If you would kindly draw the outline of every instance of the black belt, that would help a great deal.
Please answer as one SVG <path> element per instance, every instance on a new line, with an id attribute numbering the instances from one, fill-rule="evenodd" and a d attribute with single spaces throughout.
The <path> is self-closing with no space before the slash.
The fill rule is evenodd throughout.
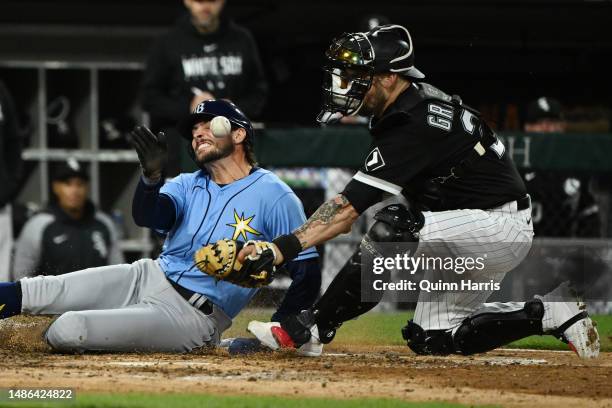
<path id="1" fill-rule="evenodd" d="M 190 304 L 194 307 L 199 310 L 206 315 L 209 315 L 213 313 L 213 303 L 207 298 L 203 295 L 199 294 L 181 286 L 175 282 L 170 279 L 168 279 L 169 282 L 176 291 Z"/>
<path id="2" fill-rule="evenodd" d="M 516 201 L 517 207 L 517 211 L 521 211 L 530 208 L 531 204 L 531 200 L 529 194 L 528 194 L 521 198 L 517 200 Z"/>

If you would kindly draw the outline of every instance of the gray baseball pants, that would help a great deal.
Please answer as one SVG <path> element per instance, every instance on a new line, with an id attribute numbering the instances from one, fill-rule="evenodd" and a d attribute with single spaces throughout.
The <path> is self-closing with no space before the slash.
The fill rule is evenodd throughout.
<path id="1" fill-rule="evenodd" d="M 48 327 L 45 338 L 49 345 L 59 351 L 81 351 L 92 350 L 105 351 L 186 352 L 205 345 L 218 345 L 221 333 L 231 326 L 231 319 L 218 307 L 214 305 L 212 314 L 206 315 L 187 302 L 170 284 L 156 260 L 142 259 L 133 263 L 92 268 L 57 276 L 41 276 L 21 279 L 22 294 L 22 313 L 62 315 Z"/>

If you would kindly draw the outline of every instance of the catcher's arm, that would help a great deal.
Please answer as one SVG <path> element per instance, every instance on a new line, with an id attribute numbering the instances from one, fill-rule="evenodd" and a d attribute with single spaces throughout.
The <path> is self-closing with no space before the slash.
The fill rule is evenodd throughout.
<path id="1" fill-rule="evenodd" d="M 333 238 L 342 233 L 349 232 L 352 225 L 359 216 L 359 214 L 344 195 L 340 194 L 321 205 L 311 217 L 291 234 L 281 236 L 275 239 L 272 244 L 275 254 L 274 264 L 278 265 L 286 261 L 292 260 L 302 251 L 306 249 L 323 243 Z M 243 260 L 250 256 L 255 256 L 255 252 L 253 248 L 247 246 L 240 251 L 238 257 L 238 262 Z"/>

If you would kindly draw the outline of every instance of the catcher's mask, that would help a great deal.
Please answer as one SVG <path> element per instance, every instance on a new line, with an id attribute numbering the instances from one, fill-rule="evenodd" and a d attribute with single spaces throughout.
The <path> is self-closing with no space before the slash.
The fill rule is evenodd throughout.
<path id="1" fill-rule="evenodd" d="M 195 161 L 195 154 L 191 146 L 192 136 L 192 129 L 195 124 L 199 122 L 212 120 L 215 116 L 225 116 L 230 122 L 232 131 L 242 127 L 246 132 L 246 137 L 244 143 L 251 150 L 253 143 L 254 130 L 251 123 L 247 116 L 233 103 L 225 100 L 206 100 L 197 105 L 192 113 L 182 119 L 177 126 L 180 135 L 189 142 L 188 151 L 191 158 Z"/>
<path id="2" fill-rule="evenodd" d="M 323 95 L 322 109 L 316 120 L 322 123 L 328 123 L 338 119 L 343 116 L 351 116 L 357 114 L 362 106 L 365 95 L 372 85 L 374 75 L 378 73 L 390 72 L 397 73 L 408 78 L 417 79 L 424 79 L 424 74 L 414 67 L 414 50 L 411 37 L 407 29 L 401 26 L 390 24 L 376 27 L 368 32 L 346 33 L 334 40 L 326 53 L 327 62 L 324 66 Z"/>

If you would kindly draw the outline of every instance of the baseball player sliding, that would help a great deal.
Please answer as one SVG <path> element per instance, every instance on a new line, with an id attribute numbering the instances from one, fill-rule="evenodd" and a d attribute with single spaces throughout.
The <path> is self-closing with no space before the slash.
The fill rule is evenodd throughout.
<path id="1" fill-rule="evenodd" d="M 300 202 L 290 188 L 270 172 L 256 167 L 252 149 L 253 131 L 249 119 L 231 102 L 210 100 L 200 103 L 195 110 L 181 125 L 182 135 L 191 141 L 190 154 L 201 170 L 164 182 L 163 171 L 167 155 L 164 141 L 144 127 L 137 127 L 131 135 L 144 173 L 133 199 L 133 215 L 136 223 L 167 235 L 162 252 L 158 259 L 141 259 L 131 264 L 115 265 L 88 269 L 57 276 L 40 276 L 9 283 L 0 283 L 0 319 L 21 313 L 62 315 L 46 330 L 45 338 L 50 346 L 59 351 L 158 351 L 185 352 L 204 345 L 217 345 L 223 332 L 231 325 L 231 321 L 256 293 L 258 289 L 241 287 L 228 282 L 219 282 L 196 268 L 202 260 L 200 250 L 209 243 L 225 238 L 244 241 L 255 239 L 268 240 L 291 231 L 306 220 Z M 288 295 L 276 314 L 275 321 L 312 305 L 319 291 L 320 271 L 316 250 L 308 248 L 286 266 L 294 280 Z M 247 274 L 252 263 L 246 259 L 242 270 Z M 257 284 L 247 280 L 251 287 Z"/>
<path id="2" fill-rule="evenodd" d="M 302 252 L 347 231 L 362 212 L 382 200 L 385 194 L 405 195 L 411 206 L 394 205 L 385 207 L 374 216 L 375 222 L 363 239 L 359 248 L 339 272 L 321 299 L 311 308 L 279 322 L 250 322 L 249 331 L 272 349 L 329 343 L 342 323 L 369 311 L 380 299 L 364 299 L 361 283 L 363 259 L 375 257 L 400 243 L 418 243 L 417 256 L 487 257 L 484 270 L 463 273 L 462 279 L 480 282 L 499 281 L 524 259 L 531 246 L 533 234 L 530 199 L 511 159 L 494 133 L 475 110 L 463 104 L 458 96 L 451 96 L 421 81 L 425 76 L 414 65 L 414 49 L 410 33 L 401 25 L 384 25 L 365 33 L 345 34 L 332 43 L 326 54 L 323 108 L 317 120 L 328 122 L 343 116 L 358 114 L 371 117 L 370 130 L 373 142 L 363 166 L 340 194 L 320 207 L 309 220 L 291 233 L 276 237 L 269 248 L 256 253 L 253 246 L 244 247 L 236 257 L 238 263 L 247 256 L 258 258 L 261 272 L 274 273 L 270 264 L 279 265 L 292 260 Z M 600 351 L 598 334 L 582 303 L 566 283 L 549 293 L 525 302 L 485 303 L 492 292 L 492 286 L 475 291 L 421 291 L 414 317 L 401 332 L 409 347 L 418 354 L 470 354 L 488 351 L 527 336 L 549 334 L 562 339 L 582 358 L 596 357 Z M 425 271 L 424 278 L 432 282 L 444 281 L 449 275 L 434 269 Z M 225 256 L 224 267 L 231 268 L 234 256 Z M 207 272 L 219 276 L 213 265 Z"/>

